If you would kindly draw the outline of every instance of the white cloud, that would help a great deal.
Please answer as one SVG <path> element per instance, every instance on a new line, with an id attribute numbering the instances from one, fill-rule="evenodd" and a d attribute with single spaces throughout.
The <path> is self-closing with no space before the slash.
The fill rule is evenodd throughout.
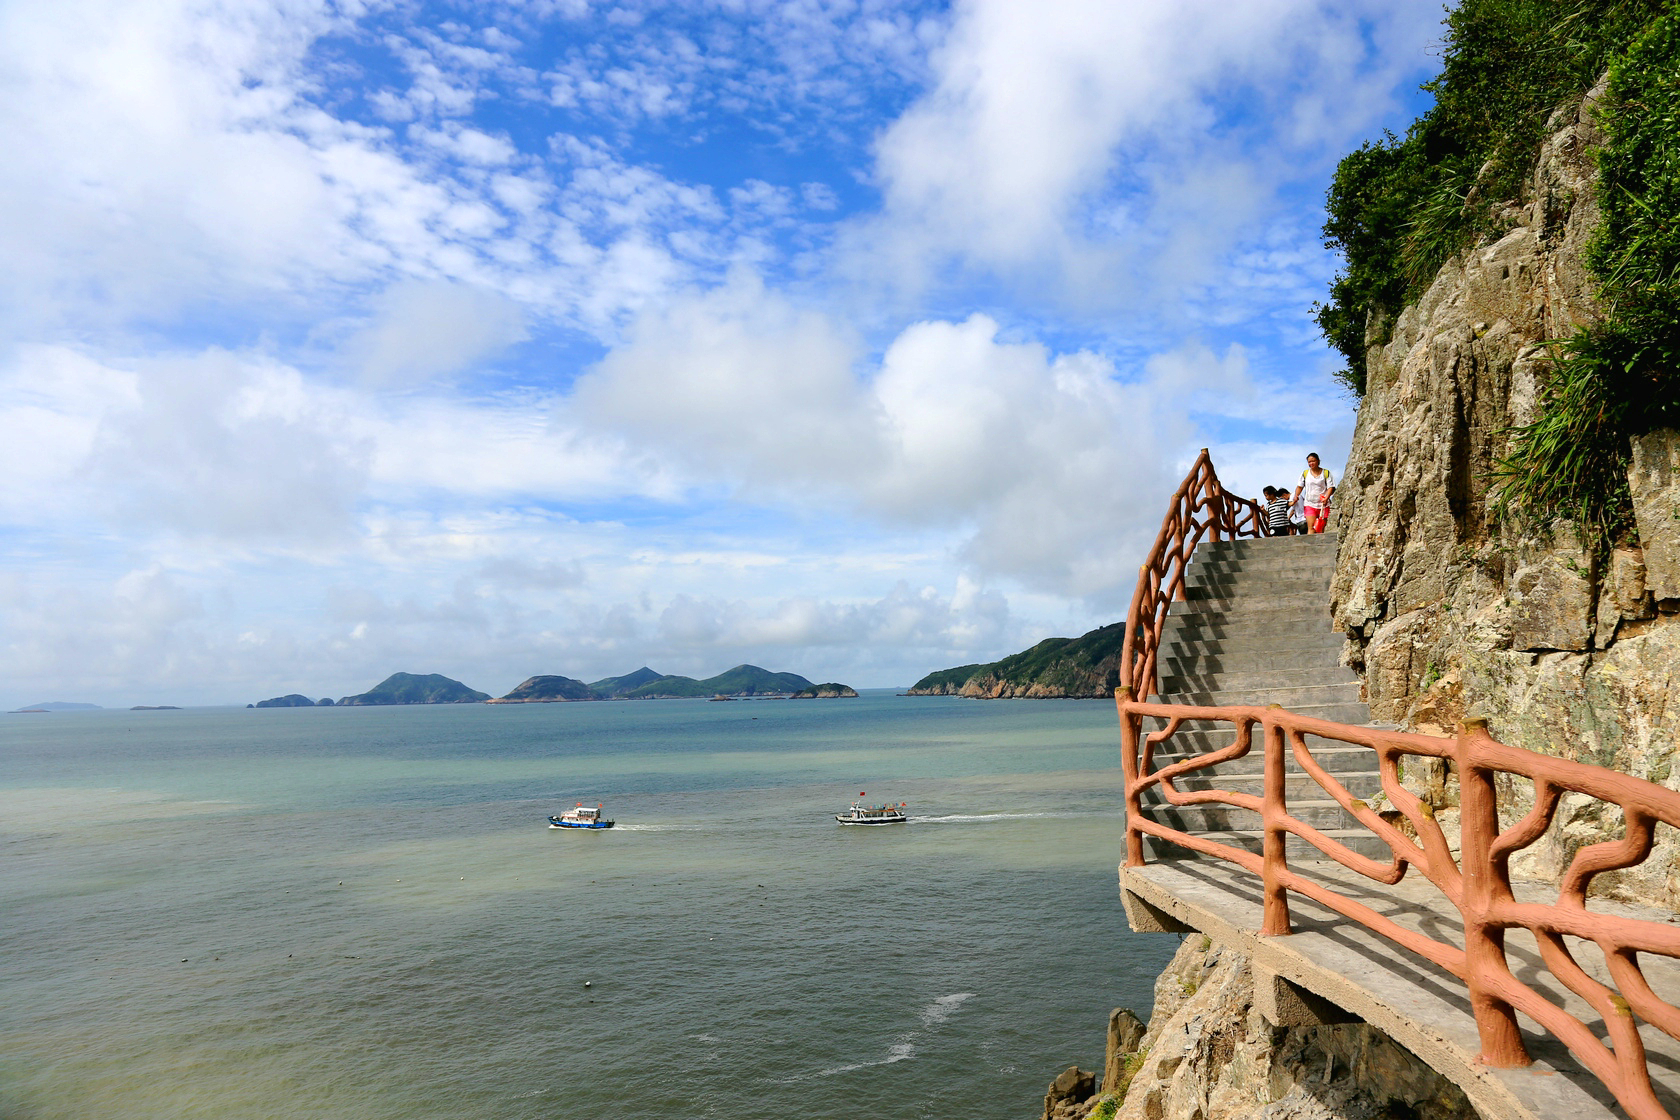
<path id="1" fill-rule="evenodd" d="M 674 302 L 669 308 L 644 314 L 630 328 L 627 344 L 614 351 L 579 382 L 574 400 L 583 422 L 605 423 L 654 453 L 670 455 L 706 470 L 720 470 L 756 490 L 784 492 L 786 482 L 845 478 L 860 457 L 881 456 L 880 432 L 851 367 L 861 356 L 861 340 L 819 311 L 800 309 L 764 291 L 756 279 L 742 275 L 727 287 Z"/>
<path id="2" fill-rule="evenodd" d="M 861 271 L 891 258 L 897 277 L 913 287 L 932 278 L 950 261 L 1050 288 L 1057 300 L 1112 306 L 1140 300 L 1170 304 L 1189 282 L 1201 282 L 1276 204 L 1275 193 L 1309 164 L 1332 158 L 1389 107 L 1399 67 L 1415 64 L 1405 49 L 1372 52 L 1370 43 L 1419 49 L 1433 37 L 1437 15 L 1426 6 L 1366 4 L 1348 11 L 1313 0 L 1266 0 L 1236 5 L 1210 0 L 1057 0 L 1025 6 L 1008 0 L 975 0 L 958 8 L 948 36 L 932 53 L 933 87 L 880 134 L 875 171 L 886 197 L 883 212 L 854 225 L 849 246 Z"/>
<path id="3" fill-rule="evenodd" d="M 166 529 L 190 537 L 214 537 L 256 542 L 344 543 L 350 539 L 354 512 L 367 478 L 368 447 L 334 428 L 296 372 L 265 364 L 251 365 L 226 352 L 211 352 L 197 358 L 152 363 L 136 377 L 136 404 L 105 412 L 88 463 L 96 498 L 112 520 L 140 533 Z"/>
<path id="4" fill-rule="evenodd" d="M 520 307 L 502 295 L 483 289 L 442 282 L 405 281 L 392 286 L 375 302 L 376 318 L 350 345 L 351 352 L 359 354 L 362 375 L 375 384 L 390 384 L 457 372 L 494 355 L 527 336 Z"/>
<path id="5" fill-rule="evenodd" d="M 859 369 L 859 349 L 847 332 L 819 312 L 798 309 L 750 280 L 740 278 L 729 288 L 684 300 L 635 322 L 627 342 L 580 380 L 573 404 L 580 421 L 605 424 L 651 457 L 730 483 L 750 498 L 793 504 L 821 501 L 888 523 L 962 527 L 962 553 L 978 572 L 1079 595 L 1110 591 L 1130 565 L 1128 549 L 1172 483 L 1180 445 L 1191 436 L 1184 405 L 1203 390 L 1247 393 L 1247 368 L 1239 351 L 1209 365 L 1164 360 L 1145 378 L 1125 384 L 1107 360 L 1086 352 L 1054 356 L 1040 344 L 1000 340 L 998 324 L 986 316 L 910 325 L 890 344 L 875 371 Z"/>

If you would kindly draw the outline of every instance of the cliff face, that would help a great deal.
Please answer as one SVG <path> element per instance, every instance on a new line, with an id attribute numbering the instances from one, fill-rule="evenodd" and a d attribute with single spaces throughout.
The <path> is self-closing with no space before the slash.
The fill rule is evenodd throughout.
<path id="1" fill-rule="evenodd" d="M 1336 625 L 1348 635 L 1347 661 L 1362 673 L 1373 717 L 1429 733 L 1449 734 L 1464 716 L 1483 716 L 1497 739 L 1534 750 L 1609 767 L 1670 785 L 1680 708 L 1669 703 L 1680 668 L 1680 600 L 1656 600 L 1647 589 L 1646 554 L 1663 574 L 1677 533 L 1671 482 L 1672 442 L 1656 436 L 1636 447 L 1635 493 L 1643 548 L 1622 548 L 1598 559 L 1565 523 L 1544 534 L 1521 535 L 1497 522 L 1489 499 L 1490 471 L 1508 444 L 1507 429 L 1532 421 L 1548 358 L 1542 342 L 1565 336 L 1597 315 L 1582 252 L 1598 222 L 1590 148 L 1599 140 L 1590 112 L 1603 86 L 1578 106 L 1557 113 L 1525 198 L 1504 208 L 1508 233 L 1446 265 L 1423 297 L 1395 320 L 1391 342 L 1370 349 L 1367 390 L 1337 501 L 1340 553 L 1332 594 Z M 1549 835 L 1512 864 L 1514 872 L 1553 879 L 1580 845 L 1620 833 L 1619 814 L 1583 797 L 1566 799 Z M 1680 846 L 1665 829 L 1657 851 L 1643 867 L 1594 884 L 1630 898 L 1673 907 L 1680 897 L 1672 872 Z M 1406 777 L 1451 817 L 1457 796 L 1445 773 L 1417 766 Z M 1501 790 L 1502 807 L 1519 814 L 1533 802 L 1526 781 Z"/>
<path id="2" fill-rule="evenodd" d="M 1118 1120 L 1200 1117 L 1204 1120 L 1362 1120 L 1400 1116 L 1426 1120 L 1473 1120 L 1476 1114 L 1458 1087 L 1377 1030 L 1364 1024 L 1281 1028 L 1271 1027 L 1254 1009 L 1250 959 L 1192 933 L 1156 982 L 1154 1011 L 1140 1047 L 1124 1061 L 1132 1076 L 1116 1115 Z M 1104 1096 L 1120 1086 L 1103 1085 Z"/>

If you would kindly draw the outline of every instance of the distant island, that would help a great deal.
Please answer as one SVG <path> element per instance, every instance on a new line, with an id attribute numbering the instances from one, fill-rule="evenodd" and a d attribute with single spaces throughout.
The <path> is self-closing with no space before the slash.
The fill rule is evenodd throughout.
<path id="1" fill-rule="evenodd" d="M 330 697 L 314 701 L 307 696 L 293 693 L 246 705 L 251 708 L 479 703 L 499 704 L 550 703 L 635 699 L 742 697 L 836 698 L 858 696 L 853 688 L 833 681 L 819 685 L 796 673 L 775 672 L 744 663 L 710 678 L 700 679 L 660 673 L 645 666 L 630 673 L 588 683 L 562 675 L 531 676 L 504 696 L 493 698 L 454 679 L 437 674 L 421 675 L 397 672 L 367 692 L 333 701 Z"/>
<path id="2" fill-rule="evenodd" d="M 393 674 L 367 692 L 341 698 L 336 704 L 340 706 L 369 706 L 392 705 L 478 703 L 490 700 L 489 694 L 471 689 L 459 681 L 437 674 L 419 675 L 399 672 Z"/>
<path id="3" fill-rule="evenodd" d="M 257 708 L 333 706 L 334 701 L 330 698 L 323 698 L 318 702 L 300 694 L 290 694 L 285 696 L 273 698 L 258 702 L 253 706 Z"/>
<path id="4" fill-rule="evenodd" d="M 789 696 L 814 687 L 811 681 L 795 673 L 773 672 L 757 666 L 742 664 L 713 677 L 701 679 L 659 673 L 646 666 L 624 675 L 606 678 L 590 683 L 563 676 L 536 676 L 528 679 L 505 696 L 488 702 L 493 703 L 543 703 L 627 699 L 654 699 L 759 696 Z"/>
<path id="5" fill-rule="evenodd" d="M 31 704 L 15 710 L 11 714 L 63 712 L 64 711 L 82 711 L 103 710 L 101 705 L 86 703 L 55 701 Z"/>
<path id="6" fill-rule="evenodd" d="M 791 694 L 790 699 L 825 698 L 855 698 L 859 695 L 854 689 L 848 686 L 834 682 L 829 682 L 812 686 Z"/>
<path id="7" fill-rule="evenodd" d="M 965 665 L 928 674 L 907 691 L 906 695 L 957 695 L 972 698 L 1099 698 L 1111 696 L 1118 683 L 1118 666 L 1124 639 L 1125 623 L 1115 623 L 1091 631 L 1077 639 L 1050 637 L 1026 650 L 992 663 Z"/>
<path id="8" fill-rule="evenodd" d="M 138 705 L 130 707 L 129 711 L 148 711 L 181 710 L 179 706 L 167 705 Z"/>

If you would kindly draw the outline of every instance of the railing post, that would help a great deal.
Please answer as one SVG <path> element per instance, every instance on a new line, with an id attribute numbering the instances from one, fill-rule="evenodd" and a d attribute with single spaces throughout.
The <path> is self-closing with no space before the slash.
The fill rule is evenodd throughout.
<path id="1" fill-rule="evenodd" d="M 1282 825 L 1287 814 L 1286 775 L 1282 727 L 1269 715 L 1262 723 L 1264 738 L 1264 778 L 1262 822 L 1263 834 L 1263 919 L 1261 932 L 1263 936 L 1279 936 L 1292 933 L 1287 892 L 1281 880 L 1287 870 L 1286 845 L 1288 833 Z M 1252 724 L 1244 728 L 1244 733 L 1252 735 Z M 1281 711 L 1281 706 L 1269 705 L 1271 711 Z"/>
<path id="2" fill-rule="evenodd" d="M 1494 1068 L 1515 1068 L 1531 1064 L 1512 1006 L 1489 991 L 1486 981 L 1507 969 L 1504 950 L 1504 928 L 1484 920 L 1496 898 L 1509 894 L 1509 884 L 1491 859 L 1491 847 L 1498 834 L 1497 796 L 1492 771 L 1475 761 L 1472 742 L 1489 738 L 1485 720 L 1471 719 L 1460 725 L 1455 759 L 1459 774 L 1461 810 L 1461 856 L 1466 982 L 1482 1048 L 1479 1061 Z"/>
<path id="3" fill-rule="evenodd" d="M 1122 732 L 1122 762 L 1125 797 L 1127 832 L 1127 853 L 1125 867 L 1141 867 L 1145 863 L 1141 829 L 1135 823 L 1141 814 L 1141 797 L 1139 788 L 1141 717 L 1129 711 L 1127 705 L 1132 697 L 1132 690 L 1123 686 L 1116 689 L 1115 695 Z"/>

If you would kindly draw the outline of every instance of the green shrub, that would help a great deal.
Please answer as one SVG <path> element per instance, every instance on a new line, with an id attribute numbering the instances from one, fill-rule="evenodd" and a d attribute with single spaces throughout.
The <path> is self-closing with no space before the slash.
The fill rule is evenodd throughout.
<path id="1" fill-rule="evenodd" d="M 1121 1098 L 1106 1098 L 1088 1115 L 1088 1120 L 1113 1120 L 1121 1104 Z"/>

